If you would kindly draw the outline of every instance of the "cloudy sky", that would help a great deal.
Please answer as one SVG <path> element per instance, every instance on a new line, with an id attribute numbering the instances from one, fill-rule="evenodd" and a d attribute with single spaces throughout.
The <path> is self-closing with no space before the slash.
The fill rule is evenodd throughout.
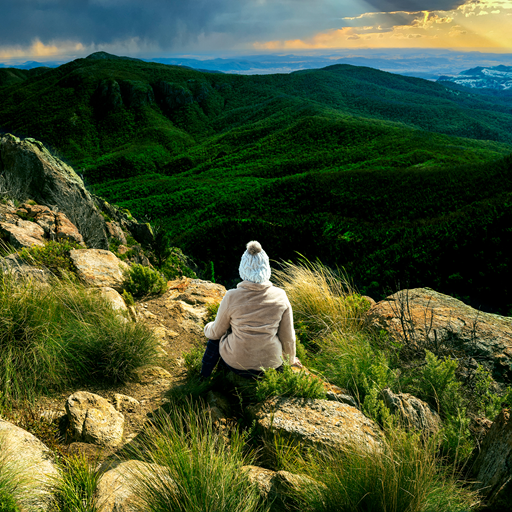
<path id="1" fill-rule="evenodd" d="M 504 52 L 512 52 L 512 0 L 371 0 L 367 2 L 347 0 L 0 0 L 0 61 L 19 60 L 53 60 L 81 57 L 100 50 L 122 55 L 149 57 L 181 54 L 190 56 L 215 52 L 219 55 L 235 52 L 241 54 L 250 52 L 348 48 L 447 48 Z"/>

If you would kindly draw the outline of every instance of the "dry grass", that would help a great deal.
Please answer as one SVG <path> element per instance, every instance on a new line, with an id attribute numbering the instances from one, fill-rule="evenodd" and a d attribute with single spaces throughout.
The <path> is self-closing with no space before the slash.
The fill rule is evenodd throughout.
<path id="1" fill-rule="evenodd" d="M 273 279 L 276 284 L 285 290 L 292 306 L 294 316 L 296 323 L 305 327 L 310 338 L 321 337 L 325 336 L 335 328 L 337 332 L 357 331 L 361 330 L 365 311 L 370 307 L 369 302 L 358 294 L 347 275 L 341 271 L 335 271 L 319 263 L 304 261 L 300 264 L 282 263 L 282 270 L 274 271 Z"/>

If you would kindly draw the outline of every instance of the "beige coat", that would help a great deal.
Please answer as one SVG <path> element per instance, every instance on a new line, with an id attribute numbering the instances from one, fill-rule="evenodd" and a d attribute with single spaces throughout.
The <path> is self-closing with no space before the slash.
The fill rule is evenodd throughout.
<path id="1" fill-rule="evenodd" d="M 235 289 L 227 291 L 220 305 L 215 321 L 207 324 L 204 329 L 205 335 L 210 339 L 220 339 L 220 354 L 223 360 L 230 366 L 237 369 L 246 369 L 258 370 L 262 368 L 278 368 L 283 362 L 283 358 L 288 358 L 292 364 L 296 356 L 295 336 L 291 306 L 284 290 L 274 286 L 269 282 L 259 284 L 248 281 L 242 281 Z"/>

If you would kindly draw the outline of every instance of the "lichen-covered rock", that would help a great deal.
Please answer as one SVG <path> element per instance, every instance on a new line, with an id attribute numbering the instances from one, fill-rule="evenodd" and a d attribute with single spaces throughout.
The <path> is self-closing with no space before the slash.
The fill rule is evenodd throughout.
<path id="1" fill-rule="evenodd" d="M 29 475 L 34 482 L 33 486 L 30 490 L 31 496 L 28 498 L 35 510 L 45 511 L 50 509 L 51 490 L 59 473 L 53 459 L 51 451 L 40 441 L 30 433 L 0 418 L 0 462 L 12 464 L 20 471 Z"/>
<path id="2" fill-rule="evenodd" d="M 128 269 L 128 265 L 115 256 L 112 252 L 98 249 L 78 249 L 70 251 L 70 257 L 77 271 L 78 275 L 86 284 L 97 287 L 109 287 L 120 292 L 123 290 L 123 269 Z"/>
<path id="3" fill-rule="evenodd" d="M 405 393 L 395 394 L 388 388 L 381 390 L 385 405 L 389 408 L 391 413 L 399 417 L 406 427 L 415 429 L 428 436 L 438 433 L 442 426 L 441 418 L 437 412 L 430 408 L 428 404 L 412 395 Z"/>
<path id="4" fill-rule="evenodd" d="M 475 488 L 481 491 L 486 498 L 488 504 L 494 510 L 512 510 L 512 417 L 510 409 L 503 409 L 493 423 L 482 444 L 480 452 L 473 466 L 473 473 L 476 480 Z"/>
<path id="5" fill-rule="evenodd" d="M 0 173 L 6 190 L 10 197 L 23 201 L 30 198 L 41 205 L 50 205 L 60 212 L 64 213 L 71 223 L 75 225 L 88 247 L 104 249 L 109 248 L 105 228 L 105 222 L 96 207 L 89 192 L 85 188 L 83 182 L 70 166 L 50 154 L 41 142 L 29 138 L 22 140 L 10 134 L 4 134 L 0 139 Z"/>
<path id="6" fill-rule="evenodd" d="M 364 415 L 357 409 L 349 405 L 332 401 L 280 397 L 270 399 L 263 403 L 248 408 L 250 413 L 256 420 L 258 425 L 268 432 L 280 433 L 309 444 L 340 448 L 347 447 L 353 445 L 369 450 L 379 450 L 382 446 L 381 432 L 378 426 Z"/>
<path id="7" fill-rule="evenodd" d="M 427 288 L 402 290 L 373 305 L 368 313 L 368 322 L 377 328 L 385 330 L 397 338 L 411 345 L 426 346 L 445 346 L 463 351 L 468 355 L 476 358 L 493 371 L 494 377 L 503 380 L 512 380 L 512 318 L 478 311 L 456 299 Z"/>
<path id="8" fill-rule="evenodd" d="M 140 499 L 140 491 L 138 491 L 138 484 L 142 478 L 147 478 L 154 474 L 158 475 L 156 480 L 165 483 L 167 489 L 176 489 L 176 485 L 169 476 L 167 471 L 164 467 L 136 460 L 130 460 L 119 463 L 114 467 L 104 472 L 99 481 L 95 493 L 95 503 L 97 512 L 134 512 L 142 509 L 143 504 Z"/>
<path id="9" fill-rule="evenodd" d="M 147 365 L 139 368 L 134 371 L 133 375 L 134 381 L 143 384 L 148 384 L 162 379 L 167 380 L 173 379 L 171 375 L 167 370 L 158 366 Z"/>
<path id="10" fill-rule="evenodd" d="M 124 418 L 123 414 L 117 411 L 107 400 L 100 396 L 92 393 L 79 391 L 71 395 L 66 402 L 66 409 L 71 430 L 73 437 L 77 440 L 98 445 L 112 447 L 118 446 L 122 442 L 124 423 Z"/>

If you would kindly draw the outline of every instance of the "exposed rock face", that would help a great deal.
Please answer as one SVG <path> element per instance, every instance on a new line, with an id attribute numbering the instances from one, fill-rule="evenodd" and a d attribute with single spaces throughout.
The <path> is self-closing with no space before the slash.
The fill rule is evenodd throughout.
<path id="1" fill-rule="evenodd" d="M 49 509 L 50 503 L 50 491 L 54 484 L 55 479 L 59 474 L 56 466 L 53 461 L 53 457 L 49 449 L 33 435 L 26 431 L 10 423 L 0 419 L 0 438 L 1 448 L 0 457 L 8 457 L 9 462 L 13 463 L 17 467 L 26 471 L 37 481 L 36 487 L 31 490 L 31 500 L 35 510 L 45 511 Z"/>
<path id="2" fill-rule="evenodd" d="M 281 397 L 268 400 L 262 404 L 249 407 L 249 411 L 255 418 L 259 426 L 268 432 L 272 431 L 280 433 L 307 443 L 339 448 L 355 445 L 370 450 L 379 450 L 382 445 L 380 429 L 375 423 L 366 417 L 357 409 L 346 404 L 323 400 L 306 400 L 293 398 Z"/>
<path id="3" fill-rule="evenodd" d="M 136 510 L 141 510 L 142 505 L 136 491 L 137 483 L 142 476 L 147 477 L 153 473 L 159 474 L 159 478 L 166 482 L 167 489 L 175 487 L 175 485 L 171 478 L 167 475 L 164 467 L 135 460 L 131 460 L 123 462 L 103 473 L 99 481 L 95 494 L 95 501 L 97 508 L 97 512 L 133 512 Z"/>
<path id="4" fill-rule="evenodd" d="M 71 430 L 75 439 L 88 443 L 111 447 L 117 446 L 122 442 L 124 423 L 124 418 L 123 414 L 117 411 L 107 400 L 100 396 L 92 393 L 79 391 L 68 397 L 66 404 L 66 408 Z"/>
<path id="5" fill-rule="evenodd" d="M 115 311 L 125 312 L 129 311 L 122 297 L 117 291 L 112 288 L 108 287 L 102 287 L 98 290 L 104 298 L 109 302 L 111 306 Z"/>
<path id="6" fill-rule="evenodd" d="M 496 418 L 482 444 L 481 450 L 473 466 L 473 471 L 477 482 L 476 487 L 484 494 L 493 510 L 512 510 L 512 418 L 510 409 L 504 409 Z"/>
<path id="7" fill-rule="evenodd" d="M 150 105 L 156 101 L 152 87 L 147 82 L 125 80 L 120 82 L 121 93 L 125 105 L 129 108 L 138 108 Z"/>
<path id="8" fill-rule="evenodd" d="M 101 287 L 110 287 L 117 291 L 122 291 L 123 275 L 123 269 L 128 269 L 128 265 L 119 259 L 111 251 L 96 249 L 79 249 L 70 251 L 70 257 L 77 271 L 78 276 L 86 283 L 92 286 Z"/>
<path id="9" fill-rule="evenodd" d="M 5 134 L 0 139 L 0 176 L 3 181 L 3 185 L 10 197 L 23 201 L 29 198 L 40 204 L 52 206 L 64 214 L 76 226 L 88 247 L 107 249 L 108 245 L 105 229 L 105 221 L 96 208 L 91 196 L 84 186 L 83 182 L 70 166 L 51 155 L 41 142 L 30 139 L 21 140 L 10 134 Z"/>
<path id="10" fill-rule="evenodd" d="M 396 415 L 402 420 L 406 427 L 412 428 L 422 432 L 428 436 L 435 434 L 439 431 L 442 426 L 441 419 L 437 412 L 430 408 L 428 404 L 412 395 L 405 393 L 395 394 L 388 388 L 384 388 L 382 392 L 386 406 L 390 409 L 391 413 Z"/>
<path id="11" fill-rule="evenodd" d="M 112 79 L 104 79 L 99 83 L 94 95 L 94 99 L 95 103 L 100 110 L 106 113 L 107 112 L 119 109 L 123 106 L 123 101 L 120 86 L 118 82 Z"/>
<path id="12" fill-rule="evenodd" d="M 118 222 L 112 221 L 114 222 L 106 222 L 106 225 L 107 231 L 110 237 L 115 239 L 119 241 L 121 244 L 126 245 L 127 243 L 126 237 L 121 227 Z"/>
<path id="13" fill-rule="evenodd" d="M 475 357 L 492 370 L 495 378 L 509 381 L 512 377 L 512 318 L 480 312 L 454 298 L 427 288 L 417 288 L 398 292 L 377 303 L 368 312 L 369 323 L 377 328 L 384 329 L 394 336 L 411 344 L 421 345 L 444 346 L 462 350 L 471 357 Z"/>

